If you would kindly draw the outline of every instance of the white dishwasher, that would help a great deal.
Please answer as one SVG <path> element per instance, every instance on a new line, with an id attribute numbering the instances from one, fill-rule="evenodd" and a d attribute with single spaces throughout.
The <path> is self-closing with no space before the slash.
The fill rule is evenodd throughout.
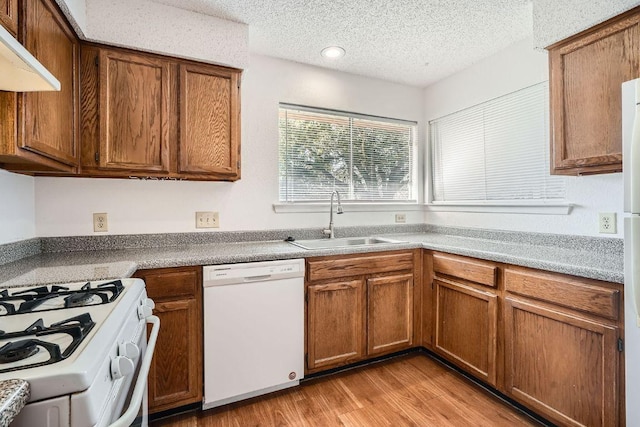
<path id="1" fill-rule="evenodd" d="M 204 331 L 204 387 L 203 410 L 297 385 L 304 373 L 304 259 L 207 266 L 203 267 Z"/>

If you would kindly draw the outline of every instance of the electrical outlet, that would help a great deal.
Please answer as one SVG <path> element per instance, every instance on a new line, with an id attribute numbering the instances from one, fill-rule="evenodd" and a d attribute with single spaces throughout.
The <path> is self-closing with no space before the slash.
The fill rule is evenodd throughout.
<path id="1" fill-rule="evenodd" d="M 196 212 L 196 228 L 219 228 L 219 213 L 211 211 L 205 211 L 201 212 Z"/>
<path id="2" fill-rule="evenodd" d="M 107 232 L 108 230 L 108 220 L 107 213 L 93 213 L 93 222 L 94 232 Z"/>
<path id="3" fill-rule="evenodd" d="M 616 213 L 599 213 L 599 233 L 617 234 L 616 219 Z"/>
<path id="4" fill-rule="evenodd" d="M 397 213 L 399 214 L 395 214 L 395 223 L 406 223 L 406 214 L 401 214 Z"/>

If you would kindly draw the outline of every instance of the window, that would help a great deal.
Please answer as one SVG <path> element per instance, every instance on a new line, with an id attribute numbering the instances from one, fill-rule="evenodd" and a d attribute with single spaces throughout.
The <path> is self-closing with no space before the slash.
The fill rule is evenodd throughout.
<path id="1" fill-rule="evenodd" d="M 285 104 L 280 104 L 279 115 L 279 197 L 281 202 L 307 202 L 328 200 L 332 191 L 339 191 L 343 201 L 415 202 L 414 177 L 414 152 L 416 123 L 399 120 Z"/>
<path id="2" fill-rule="evenodd" d="M 432 186 L 434 203 L 477 202 L 481 203 L 504 202 L 525 204 L 532 201 L 560 201 L 565 199 L 565 178 L 557 176 L 550 176 L 549 164 L 548 84 L 544 82 L 429 122 L 432 159 Z"/>

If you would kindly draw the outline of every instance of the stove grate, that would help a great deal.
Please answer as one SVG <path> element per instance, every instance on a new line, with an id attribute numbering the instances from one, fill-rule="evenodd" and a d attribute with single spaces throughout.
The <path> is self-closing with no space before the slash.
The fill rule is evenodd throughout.
<path id="1" fill-rule="evenodd" d="M 36 287 L 21 291 L 10 293 L 7 289 L 0 291 L 0 316 L 16 315 L 38 311 L 46 311 L 63 309 L 67 308 L 85 306 L 105 304 L 115 301 L 122 292 L 124 288 L 120 279 L 92 287 L 89 281 L 78 290 L 70 290 L 69 288 L 57 285 Z M 62 298 L 62 302 L 56 307 L 41 307 L 45 302 L 54 300 L 57 298 Z"/>
<path id="2" fill-rule="evenodd" d="M 0 331 L 0 340 L 6 340 L 19 338 L 21 340 L 8 342 L 0 348 L 0 365 L 27 359 L 39 352 L 39 347 L 49 352 L 49 358 L 45 361 L 0 369 L 0 373 L 48 365 L 65 359 L 73 353 L 95 325 L 89 313 L 83 314 L 54 323 L 47 328 L 41 318 L 22 331 L 8 332 Z M 55 334 L 69 334 L 73 341 L 62 351 L 58 344 L 46 341 L 46 337 Z"/>

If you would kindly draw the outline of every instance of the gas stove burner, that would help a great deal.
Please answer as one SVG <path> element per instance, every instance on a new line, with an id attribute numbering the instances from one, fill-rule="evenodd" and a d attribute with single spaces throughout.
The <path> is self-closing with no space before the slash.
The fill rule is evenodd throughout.
<path id="1" fill-rule="evenodd" d="M 0 364 L 5 364 L 25 359 L 35 354 L 39 351 L 37 341 L 28 339 L 30 340 L 23 340 L 16 342 L 10 342 L 0 348 Z"/>
<path id="2" fill-rule="evenodd" d="M 42 319 L 37 320 L 22 331 L 6 332 L 0 331 L 0 341 L 6 341 L 10 339 L 22 339 L 18 341 L 9 341 L 0 348 L 0 364 L 5 364 L 22 361 L 37 354 L 41 348 L 47 351 L 49 356 L 47 360 L 31 363 L 27 363 L 0 369 L 0 373 L 46 365 L 63 360 L 71 355 L 95 325 L 89 313 L 84 313 L 47 326 L 46 327 Z M 63 349 L 53 340 L 61 334 L 69 336 L 65 340 L 71 342 Z"/>
<path id="3" fill-rule="evenodd" d="M 82 306 L 89 305 L 93 299 L 93 294 L 86 292 L 81 292 L 79 293 L 73 294 L 64 298 L 65 302 L 65 307 L 69 308 L 74 307 L 78 307 Z"/>
<path id="4" fill-rule="evenodd" d="M 69 308 L 105 304 L 115 301 L 125 288 L 120 280 L 113 281 L 93 286 L 89 281 L 79 288 L 73 289 L 63 286 L 41 286 L 19 291 L 12 292 L 8 289 L 0 291 L 0 316 L 5 316 Z"/>

